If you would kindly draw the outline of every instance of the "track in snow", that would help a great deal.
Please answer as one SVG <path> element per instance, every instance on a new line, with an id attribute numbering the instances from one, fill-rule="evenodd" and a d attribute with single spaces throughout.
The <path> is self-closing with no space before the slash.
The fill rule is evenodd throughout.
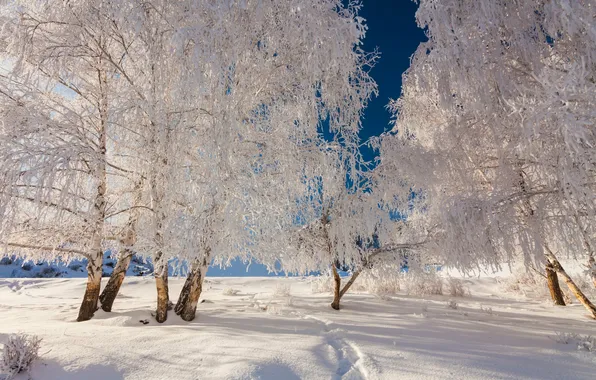
<path id="1" fill-rule="evenodd" d="M 333 323 L 313 316 L 306 316 L 303 318 L 314 320 L 323 326 L 322 334 L 325 338 L 327 343 L 334 351 L 338 360 L 338 366 L 334 380 L 367 380 L 368 376 L 367 372 L 363 364 L 364 360 L 359 350 L 352 344 L 345 340 L 345 331 L 339 328 L 333 328 Z"/>

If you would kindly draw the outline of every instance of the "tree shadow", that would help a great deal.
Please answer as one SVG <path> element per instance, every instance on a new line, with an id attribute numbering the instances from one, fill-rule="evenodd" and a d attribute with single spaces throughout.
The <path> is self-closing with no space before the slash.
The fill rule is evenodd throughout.
<path id="1" fill-rule="evenodd" d="M 52 360 L 43 360 L 33 366 L 33 367 L 29 374 L 21 374 L 14 378 L 16 380 L 33 379 L 56 380 L 78 380 L 82 379 L 89 380 L 117 380 L 124 379 L 123 372 L 113 367 L 105 365 L 93 364 L 86 367 L 70 370 L 66 370 L 59 362 Z"/>
<path id="2" fill-rule="evenodd" d="M 257 364 L 254 370 L 250 374 L 251 378 L 263 380 L 276 380 L 280 379 L 289 380 L 300 380 L 300 377 L 288 366 L 282 363 L 278 362 L 269 362 L 267 363 L 263 363 Z"/>

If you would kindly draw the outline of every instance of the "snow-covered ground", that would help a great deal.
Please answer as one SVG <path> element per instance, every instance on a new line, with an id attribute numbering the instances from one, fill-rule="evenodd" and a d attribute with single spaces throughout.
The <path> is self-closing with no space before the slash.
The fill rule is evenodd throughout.
<path id="1" fill-rule="evenodd" d="M 416 297 L 399 294 L 386 300 L 362 293 L 348 294 L 343 299 L 343 310 L 336 312 L 329 307 L 329 294 L 313 294 L 309 278 L 208 278 L 196 320 L 188 324 L 171 313 L 167 322 L 160 326 L 150 316 L 155 303 L 155 285 L 150 277 L 127 277 L 112 313 L 98 312 L 93 320 L 81 323 L 74 322 L 84 287 L 84 279 L 73 278 L 39 279 L 0 279 L 0 343 L 11 333 L 22 332 L 42 336 L 42 359 L 31 371 L 31 379 L 278 379 L 282 380 L 301 379 L 594 379 L 596 371 L 596 352 L 579 351 L 575 343 L 563 344 L 556 341 L 556 332 L 596 335 L 596 322 L 587 318 L 583 308 L 576 302 L 568 307 L 562 308 L 501 293 L 501 287 L 492 276 L 465 280 L 473 296 L 455 299 L 458 308 L 448 308 L 449 296 Z M 171 279 L 170 294 L 174 301 L 183 283 L 183 279 Z M 291 296 L 282 295 L 289 285 Z"/>

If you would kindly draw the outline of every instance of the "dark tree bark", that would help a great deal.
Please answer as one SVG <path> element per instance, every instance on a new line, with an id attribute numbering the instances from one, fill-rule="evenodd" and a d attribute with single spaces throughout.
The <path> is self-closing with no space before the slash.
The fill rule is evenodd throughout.
<path id="1" fill-rule="evenodd" d="M 169 301 L 168 278 L 168 265 L 167 260 L 161 260 L 161 254 L 156 255 L 156 262 L 154 270 L 155 270 L 154 274 L 156 282 L 157 298 L 156 321 L 163 324 L 167 319 L 167 314 Z"/>
<path id="2" fill-rule="evenodd" d="M 333 270 L 334 280 L 334 299 L 331 305 L 332 308 L 336 310 L 340 310 L 340 300 L 347 292 L 354 283 L 358 277 L 362 272 L 362 268 L 355 271 L 350 278 L 346 284 L 341 288 L 341 279 L 338 273 L 336 268 L 334 266 Z"/>
<path id="3" fill-rule="evenodd" d="M 90 320 L 98 308 L 98 301 L 100 292 L 102 271 L 102 265 L 103 261 L 102 256 L 98 258 L 96 256 L 95 260 L 89 260 L 87 267 L 88 273 L 88 277 L 85 294 L 81 305 L 77 319 L 78 322 Z"/>
<path id="4" fill-rule="evenodd" d="M 566 305 L 564 299 L 562 291 L 559 285 L 557 273 L 554 269 L 553 265 L 549 262 L 546 266 L 546 276 L 549 289 L 553 302 L 557 305 L 564 306 Z"/>
<path id="5" fill-rule="evenodd" d="M 185 321 L 191 321 L 195 319 L 196 315 L 196 310 L 200 296 L 202 292 L 202 288 L 208 266 L 204 260 L 201 265 L 195 266 L 188 275 L 187 280 L 188 286 L 185 282 L 185 287 L 183 288 L 175 310 L 178 315 Z"/>
<path id="6" fill-rule="evenodd" d="M 331 302 L 331 307 L 336 310 L 340 310 L 341 288 L 341 278 L 334 264 L 332 267 L 334 283 L 334 298 L 332 304 Z"/>
<path id="7" fill-rule="evenodd" d="M 202 290 L 203 283 L 209 266 L 211 250 L 208 247 L 205 251 L 204 256 L 202 260 L 198 259 L 192 263 L 190 272 L 188 273 L 187 278 L 179 296 L 175 309 L 176 314 L 180 315 L 183 320 L 187 321 L 191 321 L 195 319 L 197 306 Z"/>
<path id="8" fill-rule="evenodd" d="M 113 304 L 118 294 L 133 256 L 133 250 L 126 248 L 123 253 L 122 256 L 118 258 L 118 261 L 114 269 L 106 286 L 102 292 L 99 299 L 100 300 L 102 311 L 111 312 Z"/>
<path id="9" fill-rule="evenodd" d="M 187 275 L 185 282 L 179 296 L 176 304 L 174 308 L 175 314 L 179 315 L 186 304 L 190 296 L 192 285 L 196 278 L 196 274 L 197 268 L 195 267 L 195 263 L 192 264 L 191 269 Z"/>

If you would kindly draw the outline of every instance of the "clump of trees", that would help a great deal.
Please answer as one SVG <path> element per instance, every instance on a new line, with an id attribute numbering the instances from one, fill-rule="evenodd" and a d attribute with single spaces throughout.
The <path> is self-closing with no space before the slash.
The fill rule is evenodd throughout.
<path id="1" fill-rule="evenodd" d="M 403 96 L 390 104 L 396 119 L 396 129 L 380 141 L 382 169 L 409 183 L 425 210 L 426 216 L 438 226 L 440 244 L 434 252 L 444 262 L 465 269 L 482 266 L 498 266 L 516 259 L 521 260 L 528 266 L 546 269 L 554 301 L 564 305 L 556 275 L 562 276 L 572 291 L 595 318 L 596 310 L 564 270 L 557 258 L 562 255 L 588 262 L 593 279 L 594 245 L 593 217 L 596 210 L 596 162 L 594 117 L 596 86 L 595 36 L 590 2 L 530 1 L 476 1 L 446 0 L 441 1 L 421 1 L 416 17 L 420 27 L 426 28 L 429 41 L 419 47 L 404 78 Z"/>
<path id="2" fill-rule="evenodd" d="M 330 269 L 334 277 L 333 309 L 364 270 L 438 262 L 464 270 L 498 266 L 521 258 L 527 266 L 544 268 L 555 301 L 564 304 L 556 278 L 560 275 L 595 318 L 596 310 L 557 260 L 561 254 L 586 261 L 596 287 L 594 226 L 596 170 L 594 115 L 596 88 L 596 41 L 588 3 L 422 0 L 416 18 L 430 38 L 417 51 L 404 78 L 403 95 L 389 105 L 395 117 L 395 129 L 368 142 L 380 152 L 377 162 L 366 162 L 360 154 L 361 113 L 378 88 L 368 72 L 380 56 L 361 50 L 366 29 L 358 1 L 323 0 L 219 2 L 158 0 L 117 2 L 84 0 L 75 2 L 18 0 L 1 6 L 0 48 L 4 72 L 0 77 L 0 241 L 4 251 L 34 259 L 87 258 L 88 282 L 77 320 L 89 320 L 100 306 L 110 312 L 134 253 L 153 259 L 157 296 L 156 320 L 164 323 L 171 308 L 186 321 L 193 320 L 209 264 L 225 265 L 235 258 L 260 261 L 271 268 L 300 273 Z M 173 264 L 189 272 L 175 306 L 170 303 L 168 272 Z M 104 250 L 117 251 L 118 261 L 104 290 L 100 293 Z M 342 286 L 337 267 L 350 268 L 353 276 Z"/>
<path id="3" fill-rule="evenodd" d="M 210 262 L 224 263 L 237 256 L 273 263 L 286 243 L 279 232 L 295 226 L 300 201 L 312 189 L 306 175 L 320 166 L 308 159 L 327 143 L 320 133 L 321 119 L 337 139 L 348 142 L 341 149 L 353 149 L 360 126 L 361 111 L 377 88 L 367 73 L 377 55 L 364 53 L 360 47 L 366 28 L 357 14 L 360 4 L 311 0 L 282 4 L 275 1 L 213 4 L 199 0 L 183 3 L 156 1 L 107 2 L 16 1 L 2 7 L 2 55 L 10 73 L 0 78 L 2 110 L 1 153 L 1 211 L 0 240 L 6 250 L 30 258 L 87 257 L 89 280 L 77 320 L 88 320 L 97 309 L 100 296 L 104 310 L 110 311 L 134 251 L 150 257 L 155 265 L 158 322 L 166 321 L 169 303 L 168 261 L 189 262 L 189 277 L 174 311 L 188 321 L 194 317 L 204 275 Z M 119 252 L 119 260 L 104 292 L 100 294 L 102 255 L 107 248 Z"/>

